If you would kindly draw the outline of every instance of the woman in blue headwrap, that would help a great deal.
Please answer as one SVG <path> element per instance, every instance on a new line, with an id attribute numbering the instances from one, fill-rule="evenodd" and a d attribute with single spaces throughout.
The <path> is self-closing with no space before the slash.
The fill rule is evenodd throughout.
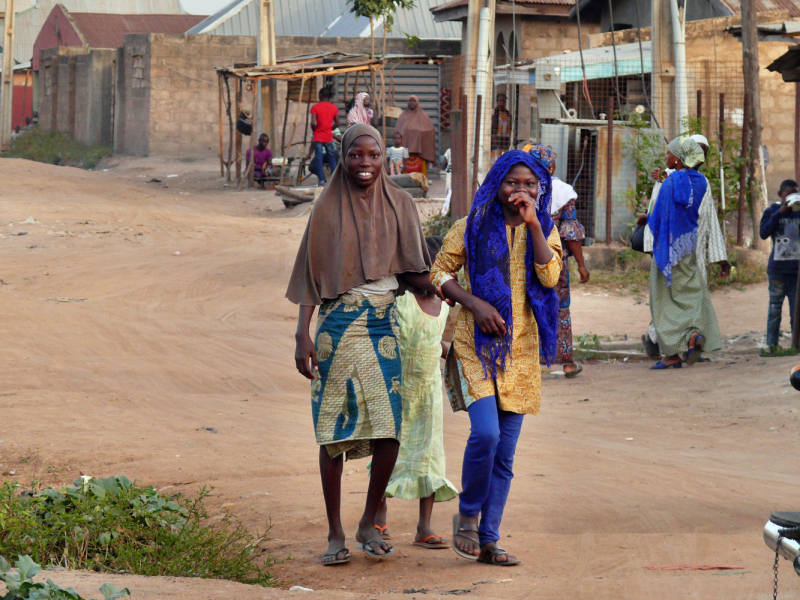
<path id="1" fill-rule="evenodd" d="M 547 364 L 554 362 L 558 332 L 558 299 L 554 290 L 561 270 L 561 247 L 559 234 L 550 215 L 551 178 L 546 166 L 529 154 L 515 149 L 502 155 L 492 167 L 474 199 L 469 216 L 454 223 L 431 271 L 431 281 L 449 301 L 462 304 L 448 361 L 448 393 L 455 410 L 466 409 L 470 418 L 471 430 L 464 457 L 459 512 L 454 518 L 454 550 L 462 557 L 494 565 L 510 566 L 520 562 L 497 545 L 500 523 L 510 487 L 514 454 L 524 414 L 538 414 L 541 396 L 540 352 Z M 465 266 L 465 288 L 453 275 Z"/>
<path id="2" fill-rule="evenodd" d="M 667 167 L 674 170 L 662 184 L 651 215 L 640 215 L 638 222 L 646 225 L 653 238 L 653 257 L 650 280 L 650 304 L 652 318 L 662 358 L 652 368 L 657 370 L 671 368 L 681 368 L 683 361 L 680 354 L 686 351 L 689 364 L 696 362 L 701 352 L 721 349 L 721 335 L 708 288 L 706 276 L 706 261 L 719 263 L 721 267 L 720 276 L 725 277 L 730 271 L 708 181 L 696 168 L 705 161 L 704 149 L 691 137 L 677 137 L 667 147 Z"/>

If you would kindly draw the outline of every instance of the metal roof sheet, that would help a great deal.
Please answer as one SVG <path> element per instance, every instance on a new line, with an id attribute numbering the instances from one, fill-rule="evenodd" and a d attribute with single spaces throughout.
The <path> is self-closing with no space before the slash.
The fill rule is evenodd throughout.
<path id="1" fill-rule="evenodd" d="M 518 5 L 528 6 L 537 5 L 558 5 L 573 6 L 577 0 L 517 0 L 514 2 Z M 470 0 L 452 0 L 452 1 L 434 6 L 430 10 L 434 13 L 449 9 L 468 5 Z M 504 2 L 506 4 L 512 4 L 511 0 L 499 0 L 500 2 Z"/>
<path id="2" fill-rule="evenodd" d="M 27 1 L 28 9 L 17 11 L 15 33 L 14 54 L 15 62 L 28 61 L 32 60 L 33 46 L 44 23 L 56 4 L 62 4 L 69 12 L 124 14 L 186 14 L 179 0 L 37 0 L 34 5 Z"/>
<path id="3" fill-rule="evenodd" d="M 788 10 L 791 17 L 800 16 L 800 0 L 756 0 L 756 12 L 764 12 L 780 10 Z M 741 0 L 720 0 L 721 4 L 730 10 L 733 15 L 741 15 Z"/>
<path id="4" fill-rule="evenodd" d="M 125 35 L 130 34 L 158 33 L 175 34 L 182 34 L 188 29 L 203 20 L 205 16 L 195 15 L 145 15 L 125 14 L 79 13 L 69 12 L 76 24 L 83 34 L 87 44 L 93 48 L 117 48 L 122 47 Z"/>
<path id="5" fill-rule="evenodd" d="M 275 5 L 276 35 L 281 36 L 334 37 L 369 37 L 369 19 L 354 17 L 346 0 L 277 0 Z M 389 37 L 404 38 L 406 34 L 423 39 L 461 39 L 461 25 L 456 23 L 436 23 L 430 10 L 438 0 L 417 0 L 414 9 L 398 11 L 395 15 L 395 22 Z M 222 35 L 257 35 L 259 22 L 257 1 L 252 0 L 235 0 L 191 29 L 186 33 L 206 33 Z M 376 27 L 376 36 L 382 36 L 382 27 Z"/>

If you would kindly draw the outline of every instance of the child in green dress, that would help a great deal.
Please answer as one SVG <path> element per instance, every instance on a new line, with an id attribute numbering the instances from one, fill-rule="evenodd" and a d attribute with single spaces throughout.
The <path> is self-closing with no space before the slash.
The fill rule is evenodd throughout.
<path id="1" fill-rule="evenodd" d="M 387 511 L 386 498 L 399 498 L 409 500 L 419 500 L 419 519 L 414 545 L 430 549 L 449 548 L 449 544 L 431 528 L 431 516 L 434 503 L 454 499 L 458 494 L 457 489 L 445 476 L 445 458 L 443 444 L 443 400 L 440 358 L 445 356 L 447 348 L 442 339 L 450 307 L 434 294 L 413 289 L 397 299 L 400 347 L 403 373 L 401 391 L 403 411 L 403 422 L 398 459 L 385 493 L 385 497 L 376 519 L 376 526 L 385 540 L 390 538 L 386 522 Z M 430 236 L 425 239 L 433 261 L 442 246 L 442 237 Z"/>

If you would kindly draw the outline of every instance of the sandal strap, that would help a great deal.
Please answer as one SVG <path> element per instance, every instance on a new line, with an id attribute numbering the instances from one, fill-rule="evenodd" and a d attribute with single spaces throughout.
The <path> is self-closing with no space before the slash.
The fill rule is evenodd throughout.
<path id="1" fill-rule="evenodd" d="M 473 532 L 478 533 L 479 531 L 479 525 L 472 523 L 459 523 L 458 528 L 459 533 L 463 531 L 469 532 Z"/>
<path id="2" fill-rule="evenodd" d="M 484 554 L 484 559 L 495 564 L 503 564 L 496 560 L 499 556 L 507 556 L 507 562 L 516 558 L 511 555 L 506 551 L 499 547 L 492 547 L 482 551 L 483 556 Z"/>
<path id="3" fill-rule="evenodd" d="M 439 535 L 434 534 L 432 535 L 426 536 L 426 537 L 420 540 L 419 539 L 419 543 L 431 543 L 431 540 L 433 540 L 437 543 L 439 543 L 443 542 L 443 538 Z"/>

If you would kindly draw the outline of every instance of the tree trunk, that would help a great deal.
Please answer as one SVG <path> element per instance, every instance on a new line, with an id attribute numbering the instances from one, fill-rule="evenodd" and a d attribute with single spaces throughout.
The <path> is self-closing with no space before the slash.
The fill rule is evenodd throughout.
<path id="1" fill-rule="evenodd" d="M 747 149 L 750 203 L 751 207 L 751 215 L 761 215 L 766 206 L 766 198 L 764 193 L 765 181 L 762 146 L 762 129 L 760 92 L 757 17 L 755 4 L 754 0 L 746 0 L 741 3 L 742 25 L 743 69 L 745 92 L 749 98 L 749 143 Z M 755 229 L 752 236 L 753 241 L 752 246 L 757 249 L 760 245 L 760 237 Z"/>
<path id="2" fill-rule="evenodd" d="M 373 59 L 375 55 L 375 51 L 374 28 L 374 21 L 373 17 L 370 17 L 370 23 L 371 45 L 371 56 Z"/>

